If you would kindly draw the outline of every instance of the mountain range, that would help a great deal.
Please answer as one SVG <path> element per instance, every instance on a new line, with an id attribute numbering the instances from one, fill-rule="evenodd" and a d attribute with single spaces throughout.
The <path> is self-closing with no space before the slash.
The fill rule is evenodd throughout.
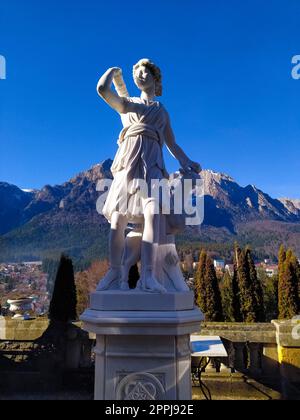
<path id="1" fill-rule="evenodd" d="M 97 182 L 101 179 L 113 177 L 110 171 L 112 161 L 109 159 L 79 174 L 63 184 L 54 186 L 47 185 L 40 190 L 22 190 L 16 186 L 0 181 L 0 261 L 28 260 L 49 257 L 65 252 L 78 259 L 85 258 L 104 257 L 107 253 L 107 238 L 109 226 L 105 219 L 96 212 L 96 202 L 100 194 L 96 190 Z M 231 244 L 236 240 L 250 245 L 262 255 L 275 257 L 281 243 L 291 246 L 300 256 L 300 201 L 286 198 L 275 199 L 252 185 L 242 187 L 229 176 L 204 169 L 201 174 L 205 187 L 205 219 L 201 228 L 188 228 L 179 240 L 194 243 L 215 243 Z"/>

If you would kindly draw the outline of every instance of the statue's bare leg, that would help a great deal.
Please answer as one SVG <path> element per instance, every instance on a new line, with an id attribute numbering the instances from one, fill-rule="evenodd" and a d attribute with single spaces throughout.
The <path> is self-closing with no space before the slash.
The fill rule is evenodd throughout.
<path id="1" fill-rule="evenodd" d="M 131 267 L 138 263 L 141 258 L 141 247 L 142 233 L 137 230 L 129 233 L 126 238 L 124 256 L 122 270 L 121 286 L 121 290 L 129 290 L 128 278 Z"/>
<path id="2" fill-rule="evenodd" d="M 142 257 L 142 276 L 139 284 L 142 289 L 146 291 L 163 293 L 167 291 L 159 282 L 155 277 L 153 273 L 153 261 L 154 245 L 156 224 L 157 224 L 159 219 L 159 215 L 155 214 L 156 204 L 154 200 L 146 200 L 143 207 L 144 215 L 144 229 L 142 241 L 142 249 L 141 253 Z"/>
<path id="3" fill-rule="evenodd" d="M 122 215 L 118 212 L 114 212 L 111 219 L 111 226 L 109 244 L 110 266 L 109 270 L 105 276 L 100 282 L 97 288 L 97 292 L 98 291 L 108 290 L 115 281 L 120 281 L 122 274 L 122 259 L 124 251 L 125 241 L 125 230 L 127 226 L 128 222 L 126 216 Z"/>

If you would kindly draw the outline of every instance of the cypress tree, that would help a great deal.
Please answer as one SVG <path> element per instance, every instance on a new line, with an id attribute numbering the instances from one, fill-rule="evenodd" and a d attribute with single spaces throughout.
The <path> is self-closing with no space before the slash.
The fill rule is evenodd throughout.
<path id="1" fill-rule="evenodd" d="M 241 251 L 237 243 L 235 243 L 234 250 L 234 274 L 232 280 L 232 284 L 233 300 L 232 304 L 233 306 L 233 310 L 234 318 L 235 322 L 243 322 L 242 312 L 241 309 L 240 296 L 239 281 L 238 274 L 239 258 Z"/>
<path id="2" fill-rule="evenodd" d="M 218 281 L 212 259 L 207 256 L 206 261 L 205 272 L 204 277 L 206 293 L 205 300 L 206 298 L 205 307 L 206 307 L 205 318 L 207 321 L 214 322 L 221 322 L 225 319 L 223 317 L 221 297 Z"/>
<path id="3" fill-rule="evenodd" d="M 278 259 L 278 315 L 279 319 L 285 318 L 285 294 L 283 293 L 283 289 L 285 273 L 285 272 L 286 250 L 284 246 L 285 245 L 281 245 L 279 250 Z"/>
<path id="4" fill-rule="evenodd" d="M 234 302 L 235 321 L 244 322 L 265 322 L 265 313 L 262 284 L 258 277 L 255 265 L 249 247 L 242 251 L 236 243 L 235 245 L 235 272 L 233 280 L 233 285 L 234 291 L 233 296 L 236 297 L 236 302 Z"/>
<path id="5" fill-rule="evenodd" d="M 299 302 L 298 287 L 298 262 L 291 249 L 284 253 L 281 247 L 279 254 L 279 281 L 278 285 L 279 315 L 279 319 L 290 319 L 297 315 L 300 308 Z"/>
<path id="6" fill-rule="evenodd" d="M 74 273 L 72 261 L 68 256 L 62 255 L 60 261 L 56 277 L 53 294 L 50 305 L 49 313 L 49 317 L 51 321 L 57 321 L 66 323 L 74 320 L 77 318 L 76 309 L 77 302 L 75 281 L 74 278 Z"/>
<path id="7" fill-rule="evenodd" d="M 206 266 L 207 254 L 205 250 L 202 250 L 200 254 L 199 263 L 195 278 L 195 291 L 196 303 L 203 313 L 205 314 L 207 309 L 206 306 L 206 291 L 205 276 Z"/>
<path id="8" fill-rule="evenodd" d="M 249 271 L 249 267 L 247 258 L 247 254 L 245 250 L 239 250 L 237 257 L 237 272 L 239 289 L 239 293 L 241 312 L 243 322 L 256 322 L 256 317 L 254 299 L 253 292 L 251 287 Z"/>
<path id="9" fill-rule="evenodd" d="M 293 252 L 291 259 L 291 263 L 293 268 L 294 276 L 294 281 L 296 290 L 297 298 L 297 305 L 298 315 L 300 311 L 300 288 L 299 290 L 300 282 L 300 266 L 299 261 L 296 255 Z"/>
<path id="10" fill-rule="evenodd" d="M 243 322 L 240 299 L 240 293 L 237 270 L 235 270 L 234 273 L 232 280 L 233 300 L 233 310 L 234 318 L 235 322 Z"/>
<path id="11" fill-rule="evenodd" d="M 291 260 L 293 267 L 294 271 L 295 281 L 298 293 L 298 313 L 300 310 L 300 264 L 298 259 L 296 255 L 293 253 Z"/>
<path id="12" fill-rule="evenodd" d="M 282 279 L 282 277 L 284 273 L 284 266 L 286 259 L 286 250 L 284 246 L 285 245 L 281 245 L 281 246 L 279 250 L 278 259 L 278 269 L 279 281 L 279 285 L 278 285 L 280 288 L 280 283 Z"/>
<path id="13" fill-rule="evenodd" d="M 278 319 L 278 274 L 274 274 L 272 277 L 268 275 L 263 268 L 259 268 L 258 275 L 261 280 L 263 286 L 264 298 L 264 303 L 266 319 L 266 322 L 270 322 L 271 320 Z"/>
<path id="14" fill-rule="evenodd" d="M 223 321 L 222 304 L 220 291 L 217 277 L 215 269 L 212 260 L 207 255 L 205 251 L 202 251 L 200 258 L 200 262 L 198 272 L 199 285 L 198 294 L 198 305 L 204 314 L 206 321 L 214 322 L 218 322 Z"/>
<path id="15" fill-rule="evenodd" d="M 247 247 L 246 254 L 247 262 L 248 266 L 250 287 L 252 291 L 253 305 L 253 310 L 254 308 L 256 322 L 265 322 L 266 318 L 265 314 L 264 301 L 264 297 L 262 284 L 260 280 L 257 275 L 257 272 L 254 261 L 252 257 L 251 250 Z"/>
<path id="16" fill-rule="evenodd" d="M 218 281 L 212 260 L 208 257 L 206 251 L 202 249 L 200 256 L 199 263 L 195 278 L 195 290 L 197 298 L 196 300 L 197 304 L 204 314 L 207 321 L 215 322 L 219 322 L 223 320 L 222 306 L 221 295 L 219 287 Z"/>
<path id="17" fill-rule="evenodd" d="M 234 302 L 235 298 L 233 290 L 233 279 L 228 271 L 226 271 L 223 277 L 222 287 L 221 291 L 222 303 L 224 319 L 227 322 L 236 322 L 235 315 Z"/>

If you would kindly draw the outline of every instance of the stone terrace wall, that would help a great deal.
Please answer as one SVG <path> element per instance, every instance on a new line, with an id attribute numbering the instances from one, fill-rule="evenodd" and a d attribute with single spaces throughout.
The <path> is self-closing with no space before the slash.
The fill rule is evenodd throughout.
<path id="1" fill-rule="evenodd" d="M 231 323 L 227 322 L 219 323 L 207 322 L 203 322 L 201 326 L 201 335 L 217 335 L 223 338 L 233 342 L 246 342 L 265 343 L 269 343 L 276 344 L 276 329 L 274 324 L 268 323 Z"/>
<path id="2" fill-rule="evenodd" d="M 27 321 L 14 319 L 5 317 L 0 317 L 0 340 L 7 341 L 33 341 L 41 337 L 49 325 L 49 320 L 46 318 L 39 318 Z"/>
<path id="3" fill-rule="evenodd" d="M 244 373 L 248 373 L 255 377 L 267 377 L 276 379 L 279 375 L 279 366 L 276 337 L 276 327 L 270 323 L 217 323 L 203 322 L 201 330 L 201 334 L 211 336 L 220 336 L 222 339 L 228 353 L 229 357 L 223 361 L 228 367 L 234 371 Z"/>
<path id="4" fill-rule="evenodd" d="M 7 361 L 18 363 L 27 361 L 31 353 L 37 350 L 42 343 L 38 344 L 37 340 L 43 336 L 50 324 L 48 318 L 39 318 L 27 321 L 9 318 L 0 317 L 0 364 L 10 368 L 12 364 L 8 365 Z M 65 334 L 61 336 L 64 343 L 64 367 L 67 369 L 76 369 L 80 367 L 90 367 L 92 364 L 92 356 L 93 338 L 81 329 L 81 323 L 74 323 L 69 325 L 66 331 L 58 334 Z"/>

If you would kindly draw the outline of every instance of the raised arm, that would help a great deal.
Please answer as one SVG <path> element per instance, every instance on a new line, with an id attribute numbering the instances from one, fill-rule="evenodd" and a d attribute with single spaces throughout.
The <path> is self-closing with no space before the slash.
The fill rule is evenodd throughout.
<path id="1" fill-rule="evenodd" d="M 171 126 L 169 115 L 167 115 L 167 123 L 165 131 L 165 139 L 166 145 L 171 154 L 178 160 L 182 167 L 184 171 L 188 171 L 192 170 L 198 173 L 200 173 L 202 169 L 200 164 L 189 159 L 188 157 L 182 149 L 176 142 L 175 136 L 173 130 Z"/>
<path id="2" fill-rule="evenodd" d="M 110 106 L 115 110 L 120 113 L 125 113 L 129 112 L 131 103 L 125 98 L 118 95 L 112 88 L 113 79 L 116 73 L 121 71 L 118 67 L 114 67 L 107 70 L 99 80 L 97 87 L 97 91 L 100 97 Z"/>

